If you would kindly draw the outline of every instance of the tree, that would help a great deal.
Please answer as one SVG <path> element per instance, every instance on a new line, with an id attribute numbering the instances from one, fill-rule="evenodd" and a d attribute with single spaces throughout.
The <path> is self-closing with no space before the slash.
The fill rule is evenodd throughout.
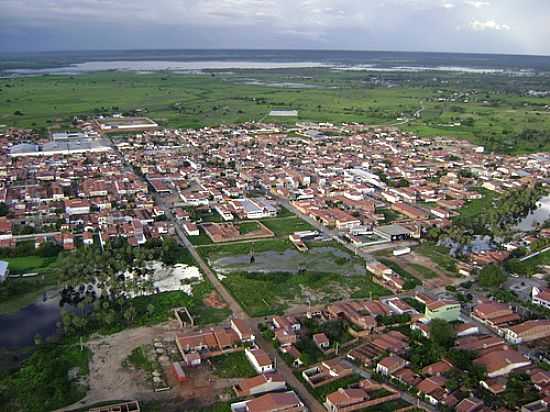
<path id="1" fill-rule="evenodd" d="M 454 341 L 456 336 L 455 332 L 451 324 L 444 320 L 440 319 L 433 319 L 429 325 L 430 335 L 433 342 L 437 345 L 443 348 L 448 349 L 454 345 Z"/>
<path id="2" fill-rule="evenodd" d="M 507 277 L 501 267 L 495 264 L 490 264 L 482 269 L 479 274 L 479 282 L 480 286 L 485 287 L 492 287 L 490 288 L 498 287 L 505 281 Z"/>

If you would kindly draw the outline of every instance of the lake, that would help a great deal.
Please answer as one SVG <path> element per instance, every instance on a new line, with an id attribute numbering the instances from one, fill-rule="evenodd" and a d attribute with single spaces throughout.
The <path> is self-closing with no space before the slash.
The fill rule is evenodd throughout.
<path id="1" fill-rule="evenodd" d="M 0 347 L 11 348 L 19 348 L 34 345 L 34 335 L 39 334 L 44 340 L 57 334 L 57 324 L 60 319 L 59 295 L 56 292 L 53 298 L 48 298 L 45 302 L 41 299 L 12 314 L 0 315 Z"/>
<path id="2" fill-rule="evenodd" d="M 530 213 L 524 218 L 520 221 L 516 228 L 521 231 L 530 231 L 536 229 L 537 223 L 541 224 L 548 219 L 550 219 L 550 195 L 542 198 L 537 204 L 538 208 Z"/>

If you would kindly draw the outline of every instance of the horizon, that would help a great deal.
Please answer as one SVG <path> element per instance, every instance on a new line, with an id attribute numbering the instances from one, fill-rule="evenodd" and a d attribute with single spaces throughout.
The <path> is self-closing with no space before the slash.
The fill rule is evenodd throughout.
<path id="1" fill-rule="evenodd" d="M 490 1 L 466 0 L 386 0 L 382 1 L 328 0 L 277 1 L 273 0 L 206 0 L 198 2 L 187 0 L 161 0 L 154 4 L 141 0 L 136 0 L 130 3 L 107 0 L 53 0 L 47 3 L 37 0 L 20 1 L 4 0 L 0 20 L 0 51 L 39 51 L 155 49 L 238 49 L 387 50 L 518 55 L 550 56 L 550 46 L 546 41 L 550 34 L 546 19 L 550 9 L 550 3 L 543 0 L 526 0 L 520 3 L 513 0 Z"/>
<path id="2" fill-rule="evenodd" d="M 155 48 L 113 48 L 65 49 L 33 50 L 5 51 L 0 51 L 0 59 L 3 55 L 18 54 L 37 54 L 62 53 L 110 52 L 128 51 L 135 52 L 160 51 L 299 51 L 332 52 L 367 53 L 371 52 L 380 53 L 426 54 L 472 55 L 489 56 L 533 57 L 550 58 L 550 54 L 509 53 L 497 52 L 479 52 L 457 51 L 428 51 L 424 50 L 374 49 L 349 49 L 343 48 L 339 49 L 331 48 L 265 48 L 261 47 L 241 48 L 226 47 L 228 48 L 206 47 L 194 48 L 190 47 L 182 48 L 167 48 L 157 47 Z"/>

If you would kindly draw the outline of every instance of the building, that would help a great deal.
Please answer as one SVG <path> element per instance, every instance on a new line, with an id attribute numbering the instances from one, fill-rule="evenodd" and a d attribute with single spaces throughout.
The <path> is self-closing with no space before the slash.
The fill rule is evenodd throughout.
<path id="1" fill-rule="evenodd" d="M 532 303 L 538 305 L 542 306 L 546 308 L 550 309 L 550 289 L 546 288 L 542 289 L 544 288 L 533 287 L 532 292 Z"/>
<path id="2" fill-rule="evenodd" d="M 312 336 L 313 341 L 318 348 L 323 351 L 328 349 L 330 346 L 330 341 L 328 337 L 327 337 L 325 333 L 317 333 Z"/>
<path id="3" fill-rule="evenodd" d="M 501 328 L 507 326 L 520 320 L 520 316 L 512 311 L 512 309 L 506 304 L 494 302 L 490 302 L 488 303 L 481 303 L 474 308 L 472 312 L 472 317 L 477 320 L 498 331 Z"/>
<path id="4" fill-rule="evenodd" d="M 409 362 L 399 356 L 395 355 L 391 355 L 384 358 L 378 362 L 376 368 L 376 372 L 386 376 L 390 376 L 397 371 L 407 366 L 408 363 Z"/>
<path id="5" fill-rule="evenodd" d="M 305 412 L 308 410 L 293 390 L 288 392 L 276 393 L 268 393 L 253 399 L 241 402 L 233 403 L 231 406 L 231 412 Z"/>
<path id="6" fill-rule="evenodd" d="M 266 352 L 259 348 L 251 349 L 245 349 L 245 354 L 247 358 L 254 368 L 258 373 L 273 372 L 275 369 L 274 363 Z"/>
<path id="7" fill-rule="evenodd" d="M 474 360 L 474 363 L 485 367 L 488 377 L 491 378 L 508 375 L 508 374 L 517 369 L 528 366 L 532 363 L 528 359 L 518 352 L 510 349 L 505 349 L 499 350 L 492 351 Z"/>
<path id="8" fill-rule="evenodd" d="M 112 150 L 105 140 L 97 139 L 94 140 L 86 138 L 84 139 L 72 139 L 65 141 L 61 140 L 49 142 L 44 144 L 38 144 L 24 143 L 15 145 L 10 148 L 9 157 L 40 156 L 71 155 L 81 153 L 97 153 L 108 152 Z"/>
<path id="9" fill-rule="evenodd" d="M 401 225 L 395 224 L 379 226 L 373 229 L 374 234 L 378 235 L 384 239 L 391 241 L 396 241 L 409 240 L 413 236 L 414 232 L 408 229 Z"/>
<path id="10" fill-rule="evenodd" d="M 461 306 L 458 302 L 450 300 L 437 300 L 430 303 L 425 306 L 425 314 L 426 318 L 430 320 L 437 319 L 441 319 L 450 322 L 459 320 L 460 315 L 461 311 Z"/>
<path id="11" fill-rule="evenodd" d="M 231 319 L 231 328 L 235 331 L 241 342 L 252 343 L 255 341 L 255 336 L 253 333 L 252 328 L 248 325 L 246 321 L 239 319 Z"/>
<path id="12" fill-rule="evenodd" d="M 545 338 L 550 337 L 550 320 L 546 319 L 538 319 L 534 320 L 530 320 L 504 329 L 504 336 L 507 341 L 513 344 L 518 344 L 532 341 Z"/>
<path id="13" fill-rule="evenodd" d="M 234 386 L 233 389 L 237 397 L 243 397 L 254 396 L 270 392 L 279 392 L 287 389 L 286 383 L 283 377 L 276 372 L 272 373 L 266 373 L 250 378 L 244 379 Z"/>

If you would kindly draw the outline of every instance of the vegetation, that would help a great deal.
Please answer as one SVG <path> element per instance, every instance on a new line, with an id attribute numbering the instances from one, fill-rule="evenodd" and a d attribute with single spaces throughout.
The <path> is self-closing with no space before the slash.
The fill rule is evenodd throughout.
<path id="1" fill-rule="evenodd" d="M 41 412 L 45 410 L 54 410 L 75 402 L 82 398 L 86 390 L 79 384 L 78 379 L 72 379 L 69 372 L 77 367 L 79 377 L 87 376 L 88 372 L 88 365 L 90 353 L 87 349 L 81 351 L 79 346 L 70 345 L 48 344 L 39 347 L 24 363 L 20 370 L 9 376 L 0 380 L 0 409 L 7 411 Z"/>
<path id="2" fill-rule="evenodd" d="M 408 266 L 409 266 L 417 272 L 421 274 L 425 279 L 431 279 L 439 277 L 439 275 L 434 271 L 433 270 L 422 265 L 417 264 L 413 263 L 409 263 Z"/>
<path id="3" fill-rule="evenodd" d="M 259 230 L 260 226 L 259 226 L 258 222 L 243 222 L 238 225 L 240 235 L 245 235 Z"/>
<path id="4" fill-rule="evenodd" d="M 155 368 L 155 363 L 148 357 L 147 352 L 148 348 L 145 346 L 139 346 L 133 350 L 123 363 L 123 366 L 128 366 L 130 365 L 137 369 L 141 369 L 147 372 L 152 372 Z"/>
<path id="5" fill-rule="evenodd" d="M 505 273 L 500 266 L 494 264 L 490 264 L 481 269 L 479 273 L 479 282 L 480 286 L 485 287 L 495 288 L 500 286 L 507 278 Z"/>
<path id="6" fill-rule="evenodd" d="M 433 319 L 429 325 L 430 336 L 434 344 L 445 349 L 449 349 L 453 346 L 456 334 L 451 324 L 444 320 L 440 319 Z"/>
<path id="7" fill-rule="evenodd" d="M 342 122 L 364 122 L 375 125 L 390 124 L 403 115 L 410 119 L 404 128 L 422 136 L 437 136 L 446 135 L 465 138 L 490 150 L 512 153 L 541 151 L 548 150 L 550 123 L 544 109 L 550 99 L 524 96 L 522 91 L 539 87 L 543 78 L 524 78 L 489 75 L 439 73 L 436 80 L 430 73 L 377 73 L 376 81 L 369 81 L 363 72 L 341 72 L 320 68 L 257 70 L 239 70 L 234 73 L 211 71 L 211 76 L 160 72 L 147 74 L 127 72 L 103 72 L 82 74 L 78 76 L 39 76 L 4 79 L 0 95 L 2 102 L 0 112 L 3 122 L 11 126 L 41 129 L 50 127 L 69 128 L 74 116 L 86 117 L 97 114 L 109 115 L 114 112 L 133 113 L 140 108 L 164 126 L 189 127 L 245 122 L 262 118 L 274 107 L 292 107 L 299 111 L 299 120 Z M 305 87 L 298 90 L 275 86 L 288 80 L 289 75 L 300 77 Z M 440 101 L 440 98 L 451 97 L 455 93 L 462 94 L 467 91 L 469 95 L 467 101 Z M 260 83 L 253 85 L 243 84 L 243 76 L 255 79 Z M 421 105 L 425 108 L 419 117 L 412 116 Z M 287 122 L 290 120 L 273 118 L 269 121 Z M 385 87 L 387 81 L 398 87 Z"/>
<path id="8" fill-rule="evenodd" d="M 245 353 L 241 351 L 231 353 L 222 355 L 210 359 L 216 375 L 220 378 L 246 378 L 258 375 L 246 357 Z"/>
<path id="9" fill-rule="evenodd" d="M 452 273 L 456 273 L 457 270 L 456 265 L 456 260 L 449 255 L 449 251 L 446 247 L 434 244 L 433 242 L 426 242 L 421 245 L 415 249 L 415 252 L 420 254 L 429 258 L 436 264 L 443 269 Z"/>
<path id="10" fill-rule="evenodd" d="M 282 218 L 276 218 L 264 219 L 260 221 L 278 237 L 288 236 L 288 235 L 299 231 L 312 230 L 313 228 L 310 224 L 293 215 L 288 217 Z"/>
<path id="11" fill-rule="evenodd" d="M 280 314 L 291 302 L 303 303 L 305 299 L 303 291 L 305 289 L 312 291 L 322 296 L 323 301 L 341 299 L 337 291 L 359 298 L 384 296 L 390 292 L 371 281 L 368 276 L 347 276 L 338 274 L 316 273 L 307 271 L 294 274 L 285 272 L 281 273 L 232 273 L 223 279 L 223 283 L 241 304 L 246 312 L 254 317 Z"/>
<path id="12" fill-rule="evenodd" d="M 192 264 L 192 259 L 188 251 L 172 240 L 161 242 L 149 242 L 142 248 L 132 248 L 124 242 L 106 245 L 104 252 L 91 248 L 83 248 L 64 256 L 59 265 L 59 280 L 68 286 L 73 303 L 77 305 L 77 312 L 63 311 L 62 316 L 63 324 L 67 334 L 72 335 L 90 334 L 96 331 L 103 333 L 113 333 L 129 326 L 139 326 L 157 323 L 167 320 L 171 315 L 171 309 L 182 306 L 187 306 L 199 324 L 218 322 L 228 316 L 229 310 L 208 307 L 202 301 L 213 289 L 207 281 L 194 281 L 192 297 L 180 291 L 176 291 L 154 294 L 152 281 L 150 277 L 151 271 L 145 264 L 148 260 L 160 260 L 167 264 L 183 263 Z M 89 292 L 81 293 L 85 288 L 80 285 L 93 285 L 102 290 L 109 290 L 109 294 L 103 293 L 99 298 Z M 127 270 L 135 274 L 131 280 L 120 276 Z"/>
<path id="13" fill-rule="evenodd" d="M 404 289 L 407 290 L 413 289 L 417 286 L 423 284 L 418 279 L 409 272 L 404 269 L 396 263 L 389 259 L 381 258 L 380 260 L 383 264 L 387 266 L 400 275 L 405 280 Z"/>

